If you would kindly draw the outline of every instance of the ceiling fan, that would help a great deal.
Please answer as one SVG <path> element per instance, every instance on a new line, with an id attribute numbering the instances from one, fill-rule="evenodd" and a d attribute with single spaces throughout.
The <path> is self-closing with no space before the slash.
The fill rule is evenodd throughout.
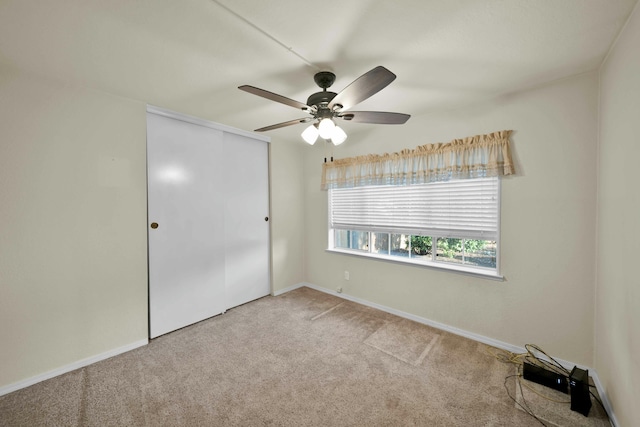
<path id="1" fill-rule="evenodd" d="M 335 125 L 334 119 L 339 119 L 361 123 L 386 124 L 404 124 L 411 116 L 407 114 L 375 111 L 349 111 L 352 107 L 370 97 L 394 81 L 397 76 L 382 66 L 377 66 L 357 79 L 338 93 L 326 91 L 335 81 L 337 75 L 328 71 L 322 71 L 314 74 L 314 81 L 323 91 L 314 93 L 308 97 L 306 104 L 250 85 L 239 86 L 240 90 L 305 111 L 309 116 L 264 127 L 254 130 L 258 132 L 263 132 L 297 124 L 313 122 L 302 134 L 303 139 L 310 144 L 314 144 L 318 137 L 331 141 L 334 145 L 338 145 L 346 139 L 346 134 L 340 127 Z"/>

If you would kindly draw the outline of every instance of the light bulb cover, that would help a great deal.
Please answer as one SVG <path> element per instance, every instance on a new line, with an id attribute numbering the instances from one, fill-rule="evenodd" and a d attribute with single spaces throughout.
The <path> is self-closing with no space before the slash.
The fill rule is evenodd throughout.
<path id="1" fill-rule="evenodd" d="M 340 127 L 339 126 L 335 126 L 332 132 L 331 139 L 332 143 L 336 146 L 340 145 L 341 144 L 347 139 L 347 135 L 344 130 Z"/>
<path id="2" fill-rule="evenodd" d="M 329 118 L 325 118 L 320 121 L 319 128 L 318 127 L 320 137 L 324 139 L 330 139 L 333 131 L 335 127 L 335 123 Z"/>
<path id="3" fill-rule="evenodd" d="M 318 137 L 319 133 L 319 132 L 315 125 L 311 125 L 305 129 L 302 133 L 301 136 L 304 140 L 304 141 L 310 145 L 313 145 L 316 141 Z"/>

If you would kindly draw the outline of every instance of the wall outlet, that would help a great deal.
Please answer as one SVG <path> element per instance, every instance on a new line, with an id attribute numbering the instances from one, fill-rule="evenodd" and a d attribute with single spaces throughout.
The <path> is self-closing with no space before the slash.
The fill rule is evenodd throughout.
<path id="1" fill-rule="evenodd" d="M 349 279 L 350 281 L 350 275 L 349 271 L 344 271 L 344 279 L 348 281 Z"/>

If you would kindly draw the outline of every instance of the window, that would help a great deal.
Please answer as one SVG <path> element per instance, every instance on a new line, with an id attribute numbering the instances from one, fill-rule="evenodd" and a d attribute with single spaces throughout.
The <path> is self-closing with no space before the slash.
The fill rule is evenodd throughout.
<path id="1" fill-rule="evenodd" d="M 329 190 L 329 250 L 355 254 L 486 275 L 498 276 L 499 194 L 500 186 L 498 177 L 490 177 L 404 186 L 368 186 L 352 188 L 335 188 Z"/>

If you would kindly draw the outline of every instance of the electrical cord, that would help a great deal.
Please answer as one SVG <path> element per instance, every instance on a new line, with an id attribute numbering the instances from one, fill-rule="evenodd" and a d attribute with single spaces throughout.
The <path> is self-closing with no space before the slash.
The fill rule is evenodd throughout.
<path id="1" fill-rule="evenodd" d="M 568 376 L 570 375 L 570 371 L 563 366 L 555 359 L 542 350 L 540 347 L 534 344 L 525 344 L 525 348 L 527 351 L 527 355 L 534 359 L 537 362 L 539 362 L 548 367 L 553 371 L 560 374 Z M 532 349 L 542 354 L 547 357 L 549 361 L 542 359 L 533 352 Z"/>
<path id="2" fill-rule="evenodd" d="M 524 348 L 528 351 L 525 353 L 514 353 L 504 350 L 499 350 L 495 353 L 487 347 L 486 352 L 501 362 L 514 364 L 522 367 L 525 361 L 530 364 L 541 367 L 563 376 L 569 379 L 570 372 L 565 368 L 556 360 L 534 344 L 526 344 Z M 543 359 L 534 352 L 534 350 L 546 356 L 549 360 Z"/>
<path id="3" fill-rule="evenodd" d="M 519 374 L 510 375 L 505 377 L 504 386 L 508 396 L 510 398 L 526 413 L 534 418 L 543 426 L 547 427 L 547 425 L 537 416 L 533 412 L 530 408 L 525 399 L 523 393 L 520 379 L 521 375 Z M 516 383 L 520 386 L 520 391 L 522 398 L 523 403 L 518 402 L 516 398 L 511 395 L 507 386 L 507 381 L 511 378 L 515 378 Z"/>
<path id="4" fill-rule="evenodd" d="M 544 399 L 557 403 L 566 404 L 572 403 L 569 401 L 563 401 L 555 399 L 538 392 L 527 384 L 521 381 L 523 374 L 520 373 L 520 368 L 524 369 L 524 362 L 546 369 L 563 376 L 569 380 L 571 372 L 551 356 L 535 344 L 525 344 L 526 353 L 514 353 L 504 350 L 491 351 L 490 347 L 485 347 L 485 351 L 502 363 L 516 364 L 516 374 L 507 376 L 504 383 L 507 394 L 523 411 L 534 418 L 543 425 L 545 425 L 543 421 L 531 410 L 525 399 L 523 391 L 523 386 Z M 513 377 L 518 385 L 522 397 L 523 405 L 519 402 L 511 395 L 507 386 L 507 380 Z M 595 399 L 605 412 L 607 412 L 603 403 L 598 396 L 589 390 L 591 396 Z M 538 354 L 544 355 L 546 359 L 542 358 Z M 588 386 L 595 388 L 594 384 Z"/>
<path id="5" fill-rule="evenodd" d="M 546 425 L 531 409 L 526 401 L 522 387 L 523 382 L 519 379 L 523 376 L 519 372 L 520 367 L 523 366 L 523 361 L 527 354 L 528 353 L 518 354 L 502 350 L 494 353 L 489 347 L 485 347 L 486 352 L 500 361 L 504 363 L 516 364 L 516 374 L 505 377 L 504 386 L 508 396 L 512 400 L 526 413 L 538 421 L 542 425 L 546 427 Z M 522 404 L 510 393 L 507 383 L 510 378 L 514 378 L 520 390 L 520 394 L 522 398 Z M 532 389 L 531 387 L 525 384 L 525 386 L 535 393 L 546 399 L 553 400 L 548 397 L 541 394 Z"/>
<path id="6" fill-rule="evenodd" d="M 558 368 L 563 372 L 558 372 L 556 369 L 555 372 L 565 376 L 569 380 L 571 372 L 563 366 L 556 360 L 541 349 L 541 348 L 534 344 L 526 344 L 524 349 L 527 349 L 528 355 L 532 356 L 536 361 L 541 362 L 546 366 L 553 366 Z M 541 359 L 534 354 L 531 350 L 531 348 L 545 355 L 549 359 L 554 363 L 551 364 L 543 359 Z M 588 391 L 598 403 L 605 412 L 606 414 L 606 410 L 603 403 L 599 397 L 590 390 Z M 595 388 L 595 385 L 588 384 L 590 388 Z"/>
<path id="7" fill-rule="evenodd" d="M 589 392 L 591 395 L 601 407 L 605 413 L 607 413 L 606 408 L 605 408 L 603 403 L 599 397 L 590 390 L 589 391 Z M 596 386 L 590 385 L 590 387 L 594 387 Z"/>

